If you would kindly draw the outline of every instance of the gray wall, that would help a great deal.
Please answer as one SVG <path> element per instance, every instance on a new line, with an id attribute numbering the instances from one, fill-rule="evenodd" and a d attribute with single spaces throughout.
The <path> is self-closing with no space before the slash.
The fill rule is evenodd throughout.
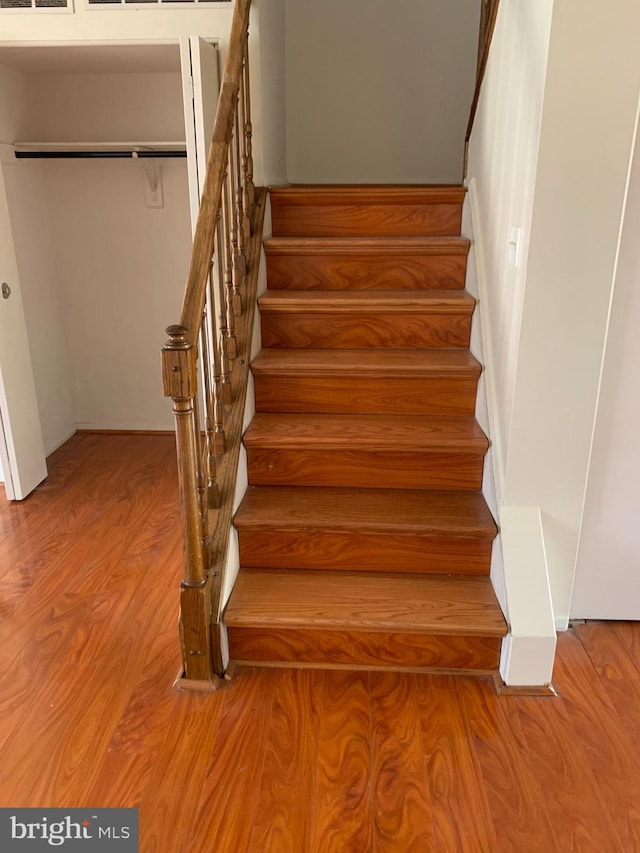
<path id="1" fill-rule="evenodd" d="M 475 77 L 480 0 L 286 0 L 286 83 L 288 179 L 293 182 L 461 182 L 464 138 Z"/>

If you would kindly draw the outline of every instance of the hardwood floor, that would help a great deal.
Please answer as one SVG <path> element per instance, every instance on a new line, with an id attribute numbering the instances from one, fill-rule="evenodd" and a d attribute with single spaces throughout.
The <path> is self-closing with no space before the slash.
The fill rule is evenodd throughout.
<path id="1" fill-rule="evenodd" d="M 173 439 L 165 436 L 75 436 L 50 461 L 50 477 L 25 503 L 0 506 L 0 806 L 139 806 L 142 853 L 400 853 L 434 851 L 439 853 L 640 852 L 640 623 L 589 623 L 561 635 L 554 681 L 559 698 L 497 697 L 490 679 L 402 674 L 284 669 L 242 670 L 225 690 L 209 695 L 183 694 L 170 687 L 179 665 L 176 621 L 181 554 Z"/>

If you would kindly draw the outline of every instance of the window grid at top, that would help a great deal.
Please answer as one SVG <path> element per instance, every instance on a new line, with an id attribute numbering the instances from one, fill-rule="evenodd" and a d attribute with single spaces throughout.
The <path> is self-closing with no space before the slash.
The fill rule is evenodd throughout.
<path id="1" fill-rule="evenodd" d="M 230 5 L 232 0 L 85 0 L 85 7 L 88 9 L 97 9 L 104 10 L 108 9 L 147 8 L 157 8 L 161 6 L 166 8 L 203 7 L 208 7 L 226 5 Z"/>
<path id="2" fill-rule="evenodd" d="M 50 13 L 73 12 L 73 0 L 0 0 L 0 13 L 4 12 L 37 13 Z"/>

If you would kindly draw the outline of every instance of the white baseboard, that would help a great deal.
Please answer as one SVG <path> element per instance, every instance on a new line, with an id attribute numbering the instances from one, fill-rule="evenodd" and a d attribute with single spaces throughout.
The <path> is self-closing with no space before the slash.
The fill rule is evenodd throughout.
<path id="1" fill-rule="evenodd" d="M 540 510 L 536 507 L 502 507 L 500 515 L 501 539 L 504 560 L 506 601 L 509 617 L 509 633 L 503 642 L 500 671 L 503 681 L 509 686 L 526 686 L 543 685 L 551 682 L 556 646 L 556 629 L 552 604 Z"/>

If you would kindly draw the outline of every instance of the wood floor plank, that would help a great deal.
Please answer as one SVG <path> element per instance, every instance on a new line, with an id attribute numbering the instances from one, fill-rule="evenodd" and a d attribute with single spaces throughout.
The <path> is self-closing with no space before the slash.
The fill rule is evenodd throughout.
<path id="1" fill-rule="evenodd" d="M 448 684 L 446 679 L 436 680 L 427 676 L 416 676 L 418 687 L 418 700 L 427 773 L 434 819 L 434 833 L 438 849 L 455 853 L 484 853 L 497 849 L 497 837 L 486 798 L 483 780 L 476 756 L 471 747 L 458 692 L 453 677 Z"/>
<path id="2" fill-rule="evenodd" d="M 461 699 L 471 746 L 480 766 L 486 794 L 497 838 L 496 853 L 512 853 L 517 850 L 532 853 L 562 852 L 555 844 L 555 830 L 549 819 L 545 793 L 534 775 L 529 775 L 528 760 L 522 750 L 522 739 L 514 729 L 511 720 L 505 718 L 498 698 L 490 684 L 473 679 L 463 679 L 459 684 Z"/>
<path id="3" fill-rule="evenodd" d="M 308 670 L 286 670 L 279 672 L 274 691 L 272 712 L 255 823 L 249 850 L 253 853 L 299 853 L 310 850 L 315 832 L 316 770 L 318 755 L 318 721 L 312 698 L 319 674 Z"/>
<path id="4" fill-rule="evenodd" d="M 623 642 L 637 669 L 640 671 L 640 622 L 616 622 L 607 624 L 617 637 Z"/>
<path id="5" fill-rule="evenodd" d="M 223 694 L 205 695 L 194 693 L 180 693 L 176 698 L 174 712 L 170 720 L 165 741 L 139 808 L 140 830 L 140 849 L 146 853 L 163 853 L 193 849 L 190 844 L 194 828 L 194 819 L 203 784 L 217 735 L 221 710 L 223 706 Z"/>
<path id="6" fill-rule="evenodd" d="M 575 625 L 573 629 L 574 633 L 584 648 L 600 676 L 604 679 L 640 681 L 640 672 L 622 639 L 618 637 L 617 632 L 604 623 L 591 622 Z"/>
<path id="7" fill-rule="evenodd" d="M 401 676 L 373 671 L 370 675 L 373 768 L 372 775 L 376 853 L 396 853 L 401 850 L 405 853 L 421 853 L 435 849 L 435 829 L 424 762 L 424 752 L 418 710 L 415 678 L 410 675 Z"/>
<path id="8" fill-rule="evenodd" d="M 227 688 L 218 699 L 223 703 L 217 735 L 199 801 L 199 812 L 195 822 L 191 845 L 194 850 L 225 850 L 246 851 L 250 844 L 258 803 L 255 793 L 260 789 L 272 709 L 274 686 L 280 675 L 272 670 L 240 671 L 231 688 Z M 231 776 L 234 784 L 228 784 Z"/>
<path id="9" fill-rule="evenodd" d="M 592 771 L 585 760 L 579 741 L 566 738 L 566 728 L 571 722 L 561 697 L 546 706 L 538 700 L 530 698 L 510 700 L 516 707 L 526 737 L 529 769 L 545 790 L 547 815 L 555 828 L 558 850 L 597 850 L 603 853 L 614 853 L 624 848 L 606 807 L 602 801 Z M 589 808 L 585 810 L 585 801 L 589 802 Z"/>
<path id="10" fill-rule="evenodd" d="M 581 630 L 590 654 L 574 634 L 560 634 L 555 680 L 561 699 L 498 698 L 484 680 L 372 673 L 372 698 L 365 699 L 363 674 L 282 670 L 260 676 L 250 672 L 217 695 L 189 696 L 171 689 L 179 660 L 176 623 L 181 554 L 175 463 L 166 453 L 166 438 L 88 436 L 61 455 L 47 482 L 19 506 L 0 503 L 0 560 L 7 560 L 0 582 L 0 605 L 9 594 L 0 628 L 0 805 L 140 806 L 143 853 L 213 853 L 205 832 L 196 829 L 216 777 L 227 783 L 218 794 L 229 807 L 224 851 L 241 852 L 251 830 L 250 850 L 305 853 L 327 838 L 326 850 L 357 853 L 466 850 L 488 837 L 483 853 L 549 853 L 640 850 L 640 710 L 640 684 L 628 665 L 640 661 L 640 624 L 616 623 Z M 244 763 L 232 761 L 227 776 L 217 758 L 259 752 L 264 740 L 265 772 L 243 775 Z M 153 483 L 145 510 L 143 485 L 134 501 L 124 485 L 134 470 L 137 483 Z M 273 720 L 257 710 L 269 704 L 269 678 L 280 686 Z M 370 702 L 372 727 L 367 740 L 366 701 Z M 366 838 L 367 813 L 372 816 L 372 842 Z M 165 472 L 149 476 L 148 464 Z M 116 606 L 118 590 L 128 606 Z M 446 828 L 446 808 L 455 827 Z M 125 517 L 134 508 L 135 525 Z M 139 581 L 134 592 L 129 572 Z"/>
<path id="11" fill-rule="evenodd" d="M 319 739 L 317 768 L 315 833 L 311 850 L 315 853 L 334 853 L 337 849 L 347 853 L 374 850 L 373 813 L 370 793 L 372 772 L 369 682 L 367 673 L 327 671 L 317 677 L 313 699 L 319 719 Z"/>
<path id="12" fill-rule="evenodd" d="M 638 755 L 626 730 L 627 722 L 619 718 L 608 696 L 607 690 L 580 641 L 571 631 L 559 635 L 558 644 L 561 651 L 554 672 L 554 683 L 561 694 L 571 721 L 573 736 L 579 740 L 586 761 L 596 779 L 603 805 L 615 826 L 624 850 L 640 849 L 640 802 L 634 792 L 638 777 Z M 608 732 L 606 738 L 602 737 L 602 731 Z"/>

